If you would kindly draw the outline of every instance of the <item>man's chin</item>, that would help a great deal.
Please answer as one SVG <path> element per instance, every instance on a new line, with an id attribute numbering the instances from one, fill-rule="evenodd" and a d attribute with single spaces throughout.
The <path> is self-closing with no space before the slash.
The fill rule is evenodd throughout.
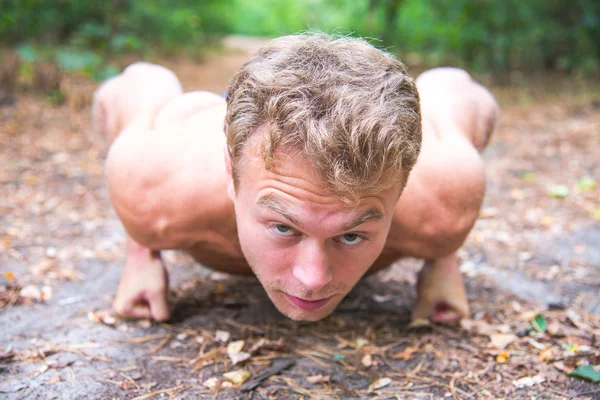
<path id="1" fill-rule="evenodd" d="M 328 303 L 321 308 L 312 310 L 303 309 L 295 305 L 289 300 L 288 300 L 286 295 L 280 292 L 278 295 L 272 296 L 269 293 L 271 300 L 280 313 L 293 320 L 298 321 L 305 321 L 314 322 L 322 319 L 330 315 L 336 308 L 340 300 L 339 295 L 336 295 L 331 298 Z"/>

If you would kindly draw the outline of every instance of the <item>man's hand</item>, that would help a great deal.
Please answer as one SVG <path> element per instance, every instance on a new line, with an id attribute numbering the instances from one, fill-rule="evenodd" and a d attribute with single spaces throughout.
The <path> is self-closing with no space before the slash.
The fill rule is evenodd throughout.
<path id="1" fill-rule="evenodd" d="M 412 314 L 412 320 L 423 319 L 430 319 L 432 322 L 446 324 L 454 324 L 459 322 L 463 318 L 468 316 L 469 310 L 467 298 L 459 268 L 458 257 L 454 254 L 432 262 L 426 262 L 419 274 L 417 285 L 417 302 Z"/>
<path id="2" fill-rule="evenodd" d="M 123 271 L 116 297 L 113 304 L 113 308 L 120 316 L 131 318 L 151 318 L 157 321 L 165 321 L 171 316 L 167 301 L 168 289 L 168 274 L 159 254 L 148 257 L 141 257 L 137 254 L 128 254 L 128 259 Z"/>
<path id="3" fill-rule="evenodd" d="M 169 69 L 153 64 L 138 62 L 127 67 L 122 74 L 108 80 L 99 87 L 94 96 L 93 112 L 94 124 L 96 128 L 105 141 L 110 145 L 121 132 L 129 127 L 134 126 L 144 129 L 151 129 L 157 114 L 169 101 L 183 93 L 181 85 L 175 74 Z"/>

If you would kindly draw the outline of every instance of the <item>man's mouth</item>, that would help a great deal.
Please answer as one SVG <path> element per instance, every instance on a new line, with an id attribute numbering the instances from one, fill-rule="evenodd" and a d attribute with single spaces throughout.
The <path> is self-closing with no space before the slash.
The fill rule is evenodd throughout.
<path id="1" fill-rule="evenodd" d="M 303 299 L 290 295 L 286 293 L 286 295 L 290 300 L 293 304 L 302 309 L 307 310 L 315 310 L 321 308 L 327 304 L 332 297 L 332 296 L 323 299 L 317 300 L 312 301 Z"/>

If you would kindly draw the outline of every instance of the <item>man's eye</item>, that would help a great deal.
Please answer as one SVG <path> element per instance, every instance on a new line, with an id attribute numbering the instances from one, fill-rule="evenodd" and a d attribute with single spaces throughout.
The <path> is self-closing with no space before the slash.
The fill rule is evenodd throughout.
<path id="1" fill-rule="evenodd" d="M 351 233 L 347 233 L 349 234 L 345 234 L 340 237 L 340 242 L 341 242 L 346 245 L 351 246 L 357 245 L 359 243 L 363 241 L 363 238 L 361 237 L 357 234 Z"/>
<path id="2" fill-rule="evenodd" d="M 271 228 L 277 235 L 285 237 L 293 236 L 294 235 L 294 231 L 290 226 L 283 224 L 275 224 L 277 225 L 272 225 Z"/>

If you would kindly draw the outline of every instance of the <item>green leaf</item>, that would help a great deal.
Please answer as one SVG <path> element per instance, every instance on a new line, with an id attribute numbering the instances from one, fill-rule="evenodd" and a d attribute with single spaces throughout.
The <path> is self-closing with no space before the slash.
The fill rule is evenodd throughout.
<path id="1" fill-rule="evenodd" d="M 577 188 L 581 191 L 585 191 L 592 190 L 596 188 L 596 182 L 590 177 L 583 177 L 577 180 Z"/>
<path id="2" fill-rule="evenodd" d="M 541 333 L 545 333 L 547 326 L 547 322 L 545 318 L 542 314 L 537 314 L 531 322 L 532 327 L 537 331 Z"/>
<path id="3" fill-rule="evenodd" d="M 93 78 L 97 81 L 103 81 L 118 75 L 121 72 L 116 66 L 112 65 L 107 65 L 107 66 L 100 69 L 95 70 L 93 74 Z"/>
<path id="4" fill-rule="evenodd" d="M 29 45 L 19 45 L 16 49 L 16 51 L 19 57 L 24 61 L 30 63 L 35 61 L 38 60 L 38 55 L 36 52 L 35 48 Z"/>
<path id="5" fill-rule="evenodd" d="M 569 189 L 567 186 L 563 185 L 551 185 L 550 187 L 549 185 L 547 192 L 551 197 L 560 198 L 564 198 L 568 196 L 569 194 Z"/>
<path id="6" fill-rule="evenodd" d="M 591 365 L 587 365 L 583 366 L 579 366 L 572 371 L 567 374 L 570 376 L 575 377 L 591 381 L 595 383 L 600 382 L 600 371 L 596 371 Z"/>
<path id="7" fill-rule="evenodd" d="M 524 172 L 521 176 L 521 179 L 525 182 L 533 182 L 535 179 L 535 173 L 530 171 L 526 171 L 528 172 Z"/>
<path id="8" fill-rule="evenodd" d="M 98 55 L 89 51 L 77 51 L 66 49 L 59 51 L 56 55 L 56 60 L 60 68 L 67 71 L 79 70 L 84 71 L 92 71 L 93 68 L 101 64 L 102 58 Z"/>

